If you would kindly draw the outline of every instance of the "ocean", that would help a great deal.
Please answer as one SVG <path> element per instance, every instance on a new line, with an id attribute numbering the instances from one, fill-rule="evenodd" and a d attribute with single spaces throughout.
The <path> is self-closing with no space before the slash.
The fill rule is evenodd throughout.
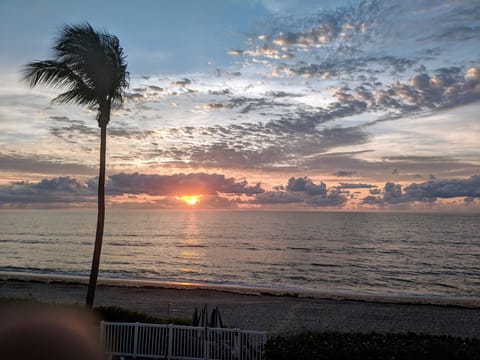
<path id="1" fill-rule="evenodd" d="M 204 284 L 215 286 L 240 286 L 250 288 L 267 288 L 282 291 L 307 291 L 336 294 L 366 294 L 386 296 L 450 297 L 480 298 L 480 223 L 478 214 L 318 212 L 234 211 L 194 211 L 108 210 L 100 270 L 100 278 Z M 0 273 L 21 273 L 86 277 L 89 273 L 95 232 L 96 214 L 95 210 L 1 210 L 0 215 Z"/>

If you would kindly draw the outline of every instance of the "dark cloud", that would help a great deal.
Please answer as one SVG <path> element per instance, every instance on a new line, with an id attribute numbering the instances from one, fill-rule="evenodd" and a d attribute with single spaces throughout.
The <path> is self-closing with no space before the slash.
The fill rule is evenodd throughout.
<path id="1" fill-rule="evenodd" d="M 190 160 L 189 163 L 194 164 L 200 167 L 225 168 L 261 168 L 275 164 L 275 163 L 284 161 L 288 156 L 286 149 L 266 145 L 262 148 L 256 149 L 243 142 L 233 146 L 227 142 L 222 143 L 215 143 L 211 145 L 198 146 L 191 149 L 186 149 L 184 153 Z"/>
<path id="2" fill-rule="evenodd" d="M 246 180 L 237 180 L 216 174 L 191 174 L 159 175 L 133 174 L 116 174 L 111 176 L 107 182 L 107 193 L 111 196 L 125 195 L 131 198 L 141 194 L 156 196 L 167 196 L 166 200 L 153 200 L 149 202 L 154 204 L 160 201 L 163 207 L 175 207 L 176 202 L 167 199 L 182 195 L 202 194 L 202 208 L 234 208 L 243 203 L 252 204 L 297 204 L 305 207 L 342 207 L 348 202 L 349 194 L 343 189 L 358 188 L 370 188 L 370 195 L 362 199 L 362 204 L 377 205 L 407 205 L 415 202 L 434 203 L 439 199 L 464 198 L 465 204 L 474 204 L 480 197 L 480 176 L 476 175 L 466 179 L 432 180 L 422 183 L 415 183 L 405 186 L 388 181 L 381 191 L 368 184 L 344 184 L 329 189 L 324 182 L 316 183 L 307 177 L 291 177 L 286 186 L 277 186 L 275 191 L 264 191 L 259 184 L 250 187 Z M 82 181 L 69 177 L 57 177 L 34 182 L 15 182 L 0 186 L 0 207 L 28 207 L 77 206 L 83 204 L 94 206 L 97 193 L 97 177 Z M 241 200 L 240 195 L 250 196 L 251 200 Z"/>
<path id="3" fill-rule="evenodd" d="M 117 195 L 130 194 L 140 194 L 172 196 L 201 194 L 206 195 L 215 195 L 219 193 L 223 194 L 250 195 L 259 194 L 264 192 L 260 185 L 250 186 L 245 180 L 237 181 L 232 178 L 226 178 L 224 175 L 199 173 L 167 175 L 127 174 L 122 173 L 109 176 L 107 183 L 106 188 L 109 193 Z"/>
<path id="4" fill-rule="evenodd" d="M 192 80 L 188 78 L 183 78 L 183 79 L 175 81 L 172 82 L 173 85 L 177 85 L 183 87 L 192 83 Z"/>
<path id="5" fill-rule="evenodd" d="M 280 191 L 268 191 L 264 193 L 257 195 L 254 200 L 249 201 L 250 203 L 259 204 L 281 204 L 300 203 L 304 203 L 304 198 L 298 194 L 288 192 Z"/>
<path id="6" fill-rule="evenodd" d="M 423 109 L 445 109 L 463 105 L 480 100 L 480 78 L 475 75 L 480 72 L 477 67 L 469 67 L 462 69 L 455 67 L 450 68 L 439 68 L 430 75 L 426 73 L 417 74 L 410 78 L 409 84 L 398 82 L 390 86 L 385 90 L 379 91 L 375 100 L 377 106 L 391 107 L 399 109 L 406 113 Z"/>
<path id="7" fill-rule="evenodd" d="M 54 174 L 69 175 L 73 174 L 80 175 L 92 175 L 98 172 L 97 168 L 85 165 L 66 162 L 61 159 L 45 157 L 34 155 L 20 155 L 12 154 L 8 155 L 4 154 L 0 154 L 0 171 L 9 172 L 15 172 L 41 174 Z"/>
<path id="8" fill-rule="evenodd" d="M 405 195 L 407 198 L 419 201 L 434 201 L 438 198 L 470 197 L 475 198 L 480 197 L 480 176 L 476 175 L 469 178 L 470 179 L 448 180 L 434 180 L 418 184 L 414 183 L 404 188 Z"/>
<path id="9" fill-rule="evenodd" d="M 385 184 L 383 195 L 383 200 L 388 203 L 393 204 L 407 201 L 404 197 L 402 193 L 402 188 L 400 184 L 397 184 L 389 182 Z"/>
<path id="10" fill-rule="evenodd" d="M 209 89 L 208 94 L 213 95 L 220 96 L 229 95 L 233 92 L 230 89 L 226 88 L 225 89 L 219 90 L 210 90 Z"/>
<path id="11" fill-rule="evenodd" d="M 306 203 L 313 206 L 326 207 L 341 207 L 347 202 L 347 197 L 339 191 L 332 191 L 327 194 L 316 196 L 306 199 Z"/>
<path id="12" fill-rule="evenodd" d="M 305 176 L 306 177 L 293 177 L 289 179 L 287 184 L 285 187 L 281 186 L 276 187 L 277 191 L 269 191 L 256 196 L 254 200 L 250 200 L 249 203 L 260 204 L 293 204 L 291 203 L 302 204 L 305 206 L 322 207 L 341 207 L 346 203 L 347 197 L 338 190 L 328 190 L 325 183 L 315 184 L 312 180 Z"/>
<path id="13" fill-rule="evenodd" d="M 340 177 L 349 177 L 356 174 L 356 171 L 350 171 L 340 170 L 333 174 L 334 175 Z"/>
<path id="14" fill-rule="evenodd" d="M 276 97 L 254 97 L 236 96 L 231 98 L 225 106 L 232 109 L 235 108 L 239 108 L 239 114 L 247 114 L 252 112 L 265 111 L 270 110 L 271 107 L 276 109 L 280 108 L 289 107 L 292 106 L 282 101 L 275 101 L 274 98 Z"/>
<path id="15" fill-rule="evenodd" d="M 294 64 L 287 64 L 283 63 L 278 65 L 278 71 L 289 73 L 305 77 L 316 77 L 326 79 L 338 79 L 347 80 L 353 75 L 364 76 L 366 74 L 371 76 L 386 72 L 386 69 L 390 69 L 393 74 L 402 73 L 416 64 L 415 60 L 390 56 L 375 57 L 373 56 L 358 56 L 357 51 L 354 51 L 356 56 L 344 58 L 335 58 L 335 60 L 325 61 L 319 63 L 315 63 L 300 61 Z M 381 71 L 377 68 L 384 67 Z"/>
<path id="16" fill-rule="evenodd" d="M 340 183 L 339 187 L 338 185 L 337 188 L 338 189 L 357 189 L 366 188 L 368 189 L 377 187 L 377 186 L 372 184 L 356 183 Z"/>
<path id="17" fill-rule="evenodd" d="M 368 138 L 368 134 L 359 127 L 343 128 L 339 127 L 316 129 L 313 118 L 306 117 L 293 120 L 274 121 L 263 124 L 236 124 L 225 127 L 220 126 L 196 129 L 206 136 L 211 136 L 210 144 L 189 143 L 181 147 L 177 145 L 173 149 L 165 148 L 159 149 L 150 155 L 154 157 L 172 158 L 175 163 L 188 161 L 189 166 L 220 168 L 252 168 L 268 170 L 278 169 L 283 170 L 287 167 L 297 167 L 306 165 L 313 159 L 304 157 L 325 152 L 337 146 L 355 145 L 365 143 Z"/>
<path id="18" fill-rule="evenodd" d="M 369 195 L 362 199 L 362 201 L 364 204 L 371 205 L 383 205 L 384 203 L 383 199 L 380 197 Z"/>
<path id="19" fill-rule="evenodd" d="M 296 97 L 300 97 L 304 95 L 296 93 L 291 92 L 279 91 L 270 91 L 266 93 L 265 96 L 269 96 L 277 98 Z"/>
<path id="20" fill-rule="evenodd" d="M 320 184 L 316 185 L 312 180 L 307 177 L 299 178 L 292 177 L 288 181 L 286 189 L 287 191 L 300 192 L 305 192 L 309 195 L 324 195 L 327 193 L 327 189 L 326 185 L 322 181 Z"/>
<path id="21" fill-rule="evenodd" d="M 50 127 L 50 133 L 56 137 L 61 139 L 69 143 L 77 143 L 83 138 L 99 138 L 99 129 L 96 122 L 92 121 L 92 125 L 88 126 L 81 120 L 72 120 L 66 117 L 51 117 L 56 123 L 60 123 L 63 125 L 54 125 Z M 147 130 L 144 131 L 127 127 L 123 127 L 118 125 L 113 125 L 108 128 L 108 136 L 114 138 L 118 138 L 143 140 L 155 134 L 155 131 Z"/>
<path id="22" fill-rule="evenodd" d="M 454 169 L 462 176 L 468 175 L 479 169 L 475 165 L 460 161 L 456 158 L 443 156 L 398 156 L 382 158 L 382 161 L 370 161 L 362 160 L 357 156 L 374 150 L 362 150 L 355 152 L 335 153 L 331 151 L 337 147 L 366 144 L 370 139 L 365 126 L 347 127 L 326 127 L 320 126 L 331 118 L 325 115 L 327 111 L 310 112 L 300 108 L 297 112 L 284 115 L 279 119 L 263 123 L 244 123 L 218 126 L 172 129 L 170 135 L 178 139 L 172 147 L 162 146 L 152 150 L 135 154 L 136 158 L 155 159 L 160 158 L 169 159 L 170 163 L 179 166 L 216 168 L 259 169 L 266 171 L 312 171 L 317 170 L 332 171 L 338 176 L 350 176 L 354 174 L 374 176 L 378 175 L 390 177 L 394 168 L 401 174 L 419 174 L 426 175 L 436 171 L 440 173 Z M 185 141 L 189 136 L 192 140 L 205 135 L 210 141 L 202 143 Z"/>
<path id="23" fill-rule="evenodd" d="M 433 203 L 440 199 L 446 199 L 462 197 L 465 198 L 480 198 L 480 175 L 474 175 L 467 179 L 432 180 L 422 183 L 413 183 L 407 186 L 403 187 L 399 184 L 388 182 L 385 185 L 381 196 L 367 196 L 362 201 L 367 204 L 393 204 L 419 202 Z M 380 194 L 376 190 L 375 193 L 371 191 L 371 194 Z"/>
<path id="24" fill-rule="evenodd" d="M 120 174 L 111 175 L 106 183 L 106 191 L 108 195 L 113 196 L 126 195 L 130 198 L 135 195 L 144 194 L 155 196 L 205 195 L 202 199 L 203 206 L 212 207 L 216 204 L 225 207 L 231 207 L 238 203 L 238 199 L 223 198 L 224 196 L 239 195 L 255 196 L 264 192 L 259 183 L 253 186 L 248 185 L 247 180 L 237 180 L 217 174 L 206 174 L 202 173 L 192 174 L 158 175 L 134 174 Z M 84 181 L 69 177 L 46 178 L 38 182 L 13 182 L 7 185 L 0 186 L 0 207 L 31 206 L 75 206 L 75 204 L 87 203 L 94 206 L 97 193 L 98 183 L 98 178 L 90 178 Z"/>
<path id="25" fill-rule="evenodd" d="M 471 103 L 480 100 L 480 71 L 478 67 L 452 68 L 440 68 L 429 74 L 424 72 L 419 74 L 413 75 L 407 83 L 399 81 L 384 87 L 365 83 L 352 89 L 344 86 L 338 89 L 333 95 L 339 102 L 332 103 L 324 115 L 325 119 L 343 117 L 366 112 L 367 111 L 393 110 L 397 113 L 393 117 L 410 114 L 425 110 L 441 110 Z M 320 71 L 322 73 L 326 71 L 331 74 L 336 72 L 331 70 L 321 70 L 312 63 L 301 71 L 309 73 Z M 322 67 L 327 66 L 323 63 Z"/>
<path id="26" fill-rule="evenodd" d="M 0 207 L 22 207 L 31 205 L 36 206 L 40 204 L 48 206 L 67 206 L 82 203 L 89 203 L 94 204 L 96 191 L 87 185 L 73 178 L 67 177 L 57 177 L 59 178 L 44 179 L 37 183 L 31 182 L 13 182 L 8 185 L 0 186 Z"/>
<path id="27" fill-rule="evenodd" d="M 165 91 L 165 88 L 153 85 L 150 85 L 149 88 L 151 90 L 161 92 Z"/>
<path id="28" fill-rule="evenodd" d="M 205 197 L 202 197 L 200 201 L 196 206 L 197 208 L 206 209 L 233 209 L 237 208 L 239 203 L 241 202 L 238 198 L 232 199 L 227 198 L 220 196 L 209 196 Z"/>
<path id="29" fill-rule="evenodd" d="M 245 50 L 237 49 L 230 49 L 228 52 L 228 54 L 235 56 L 238 56 L 243 55 L 244 51 Z"/>

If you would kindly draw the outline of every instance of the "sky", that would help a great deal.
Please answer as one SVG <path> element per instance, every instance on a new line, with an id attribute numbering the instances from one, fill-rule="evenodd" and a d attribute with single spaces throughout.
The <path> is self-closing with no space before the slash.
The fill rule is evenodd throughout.
<path id="1" fill-rule="evenodd" d="M 167 209 L 181 208 L 379 211 L 480 211 L 480 1 L 389 0 L 383 1 L 261 0 L 95 1 L 69 2 L 58 0 L 0 0 L 0 208 L 94 207 L 96 198 L 99 149 L 99 135 L 95 109 L 70 105 L 55 105 L 50 102 L 60 91 L 41 87 L 30 89 L 20 81 L 22 66 L 31 61 L 51 58 L 53 41 L 64 25 L 88 22 L 96 29 L 117 35 L 127 56 L 130 84 L 123 105 L 113 111 L 107 135 L 107 190 L 109 207 Z"/>

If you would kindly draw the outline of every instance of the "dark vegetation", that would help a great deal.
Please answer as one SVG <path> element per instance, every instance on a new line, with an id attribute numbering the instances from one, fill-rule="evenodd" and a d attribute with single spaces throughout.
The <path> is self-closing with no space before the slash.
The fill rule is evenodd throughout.
<path id="1" fill-rule="evenodd" d="M 167 324 L 183 325 L 188 326 L 192 325 L 191 320 L 175 318 L 160 318 L 154 317 L 139 311 L 131 310 L 115 306 L 97 306 L 92 309 L 93 312 L 100 321 L 113 322 L 135 322 L 144 323 Z M 40 308 L 48 308 L 63 309 L 75 311 L 80 311 L 85 309 L 84 305 L 76 304 L 67 304 L 45 303 L 30 299 L 4 298 L 0 298 L 0 310 L 6 306 L 23 306 L 32 305 L 37 306 Z"/>
<path id="2" fill-rule="evenodd" d="M 266 349 L 266 359 L 284 360 L 291 359 L 313 360 L 320 359 L 324 360 L 331 359 L 364 359 L 371 360 L 375 359 L 408 360 L 412 359 L 459 360 L 469 360 L 480 359 L 480 339 L 466 339 L 447 336 L 420 335 L 412 333 L 402 334 L 379 334 L 341 333 L 334 332 L 318 333 L 307 332 L 300 334 L 285 336 L 281 336 L 269 339 Z"/>
<path id="3" fill-rule="evenodd" d="M 134 311 L 114 306 L 98 306 L 93 309 L 96 314 L 104 321 L 111 322 L 134 322 L 145 323 L 166 324 L 170 324 L 190 326 L 192 325 L 190 320 L 174 318 L 162 319 L 150 316 L 144 313 L 138 311 Z"/>

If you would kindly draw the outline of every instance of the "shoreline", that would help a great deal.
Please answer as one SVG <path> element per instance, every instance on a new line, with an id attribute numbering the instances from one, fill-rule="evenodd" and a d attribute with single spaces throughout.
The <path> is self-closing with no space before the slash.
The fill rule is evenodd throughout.
<path id="1" fill-rule="evenodd" d="M 341 301 L 343 300 L 376 303 L 393 304 L 408 304 L 446 306 L 480 309 L 480 297 L 467 297 L 438 295 L 432 296 L 408 294 L 378 294 L 342 291 L 333 292 L 308 289 L 250 286 L 226 284 L 214 284 L 195 282 L 181 282 L 141 279 L 98 278 L 97 287 L 105 287 L 159 289 L 190 290 L 203 290 L 245 295 L 298 298 Z M 88 277 L 69 275 L 43 274 L 20 272 L 0 272 L 0 282 L 18 282 L 52 284 L 79 285 L 88 285 Z"/>

